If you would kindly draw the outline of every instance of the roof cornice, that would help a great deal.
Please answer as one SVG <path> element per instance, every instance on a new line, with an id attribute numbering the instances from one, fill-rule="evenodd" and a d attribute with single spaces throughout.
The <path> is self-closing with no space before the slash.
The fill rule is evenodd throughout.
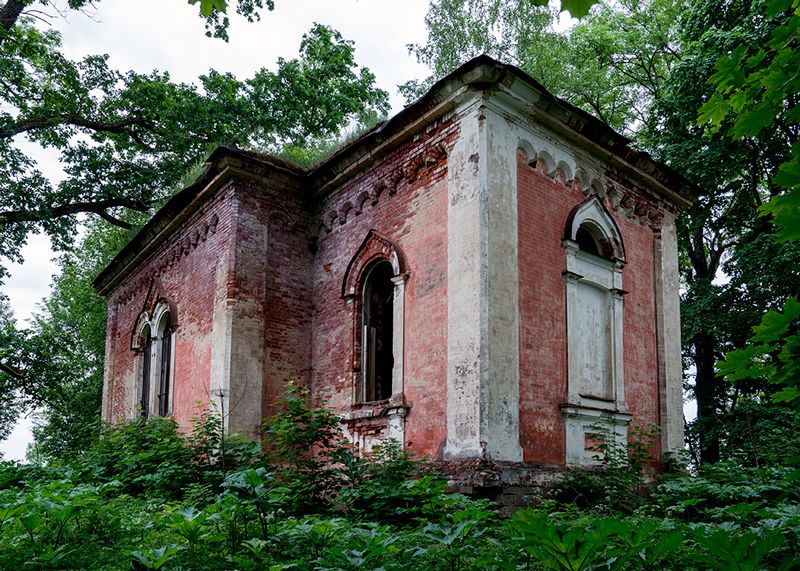
<path id="1" fill-rule="evenodd" d="M 293 190 L 301 193 L 302 174 L 284 161 L 266 156 L 253 157 L 245 151 L 227 147 L 219 147 L 211 154 L 203 172 L 194 183 L 173 195 L 122 249 L 93 281 L 94 288 L 102 295 L 108 295 L 118 283 L 168 239 L 176 229 L 202 207 L 217 191 L 234 178 L 256 180 L 263 184 L 265 180 L 282 191 Z"/>
<path id="2" fill-rule="evenodd" d="M 630 147 L 630 141 L 590 114 L 554 96 L 528 74 L 516 67 L 501 63 L 485 55 L 470 60 L 432 86 L 426 94 L 391 118 L 363 134 L 311 168 L 305 168 L 276 157 L 231 147 L 219 147 L 209 157 L 204 171 L 195 183 L 174 195 L 114 258 L 92 283 L 100 294 L 106 295 L 143 260 L 154 251 L 187 219 L 220 188 L 233 178 L 255 179 L 267 187 L 307 199 L 326 194 L 359 171 L 378 160 L 433 122 L 458 109 L 461 103 L 478 93 L 491 92 L 510 99 L 514 105 L 544 125 L 592 150 L 610 163 L 633 175 L 632 179 L 681 207 L 689 205 L 698 191 L 696 187 L 671 168 L 656 161 L 648 154 Z M 518 96 L 518 89 L 525 89 L 535 96 L 532 103 Z"/>

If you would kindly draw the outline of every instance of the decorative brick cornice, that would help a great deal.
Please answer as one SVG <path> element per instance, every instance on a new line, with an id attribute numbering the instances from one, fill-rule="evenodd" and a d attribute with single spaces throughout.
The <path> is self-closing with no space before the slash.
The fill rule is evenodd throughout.
<path id="1" fill-rule="evenodd" d="M 219 219 L 216 213 L 212 213 L 201 220 L 197 221 L 189 231 L 166 248 L 155 257 L 155 261 L 149 269 L 134 280 L 116 299 L 117 303 L 124 305 L 133 300 L 140 291 L 150 287 L 151 283 L 167 269 L 191 253 L 201 244 L 207 240 L 208 236 L 216 233 Z"/>
<path id="2" fill-rule="evenodd" d="M 586 196 L 597 195 L 609 209 L 637 223 L 658 231 L 663 221 L 665 212 L 677 215 L 679 210 L 673 205 L 663 200 L 659 200 L 650 193 L 626 181 L 624 183 L 581 167 L 576 168 L 575 175 L 571 175 L 567 164 L 555 165 L 545 157 L 535 156 L 528 161 L 530 166 L 539 174 L 567 188 L 581 192 Z"/>
<path id="3" fill-rule="evenodd" d="M 332 232 L 336 225 L 345 225 L 350 217 L 359 215 L 363 212 L 366 205 L 375 206 L 386 196 L 393 196 L 399 191 L 446 162 L 448 154 L 447 146 L 442 141 L 426 146 L 402 164 L 381 174 L 369 187 L 358 192 L 354 200 L 346 200 L 341 203 L 326 210 L 321 216 L 322 229 L 325 234 Z"/>

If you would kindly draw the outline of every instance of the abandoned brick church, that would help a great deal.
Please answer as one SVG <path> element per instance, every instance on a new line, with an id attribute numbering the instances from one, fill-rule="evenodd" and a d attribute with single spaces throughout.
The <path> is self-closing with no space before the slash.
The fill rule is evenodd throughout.
<path id="1" fill-rule="evenodd" d="M 622 443 L 631 425 L 660 424 L 656 454 L 683 448 L 683 433 L 676 216 L 691 200 L 692 186 L 675 172 L 628 146 L 627 140 L 590 115 L 551 95 L 522 71 L 482 55 L 437 83 L 424 97 L 309 170 L 274 158 L 231 148 L 216 149 L 197 182 L 175 195 L 94 281 L 109 305 L 102 417 L 109 422 L 145 415 L 170 415 L 184 426 L 210 402 L 225 404 L 227 430 L 254 436 L 291 379 L 309 388 L 315 405 L 329 407 L 340 416 L 344 435 L 363 451 L 387 437 L 397 438 L 407 450 L 445 462 L 487 458 L 499 463 L 557 467 L 591 464 L 600 422 Z"/>

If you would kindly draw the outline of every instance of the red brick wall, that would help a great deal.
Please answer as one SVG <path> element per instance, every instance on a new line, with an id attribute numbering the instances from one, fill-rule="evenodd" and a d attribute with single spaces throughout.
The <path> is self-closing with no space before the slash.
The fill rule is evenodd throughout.
<path id="1" fill-rule="evenodd" d="M 624 297 L 624 321 L 623 326 L 625 398 L 633 417 L 631 427 L 646 428 L 650 425 L 660 423 L 659 408 L 659 390 L 656 327 L 654 237 L 652 230 L 613 212 L 624 241 L 627 262 L 623 272 L 623 289 L 629 292 Z M 654 452 L 656 458 L 660 457 L 660 440 L 656 437 Z"/>
<path id="2" fill-rule="evenodd" d="M 563 465 L 565 452 L 565 428 L 559 405 L 565 401 L 567 388 L 565 288 L 561 273 L 566 267 L 566 258 L 561 243 L 569 212 L 587 197 L 577 188 L 570 188 L 529 166 L 525 155 L 521 150 L 518 154 L 518 195 L 520 306 L 520 439 L 526 461 Z M 623 288 L 629 292 L 625 297 L 623 329 L 625 398 L 634 417 L 633 426 L 658 422 L 657 348 L 655 334 L 653 230 L 611 210 L 623 238 L 627 261 L 623 274 Z"/>
<path id="3" fill-rule="evenodd" d="M 113 361 L 112 420 L 127 417 L 124 380 L 133 377 L 137 356 L 130 348 L 130 338 L 152 282 L 158 291 L 150 294 L 147 309 L 162 295 L 176 304 L 173 415 L 184 428 L 197 413 L 196 402 L 208 402 L 214 300 L 255 299 L 257 312 L 265 320 L 264 415 L 271 414 L 289 379 L 311 387 L 314 402 L 345 413 L 352 404 L 357 373 L 353 369 L 353 302 L 341 297 L 346 268 L 371 229 L 396 243 L 404 256 L 409 276 L 405 291 L 404 358 L 404 395 L 409 408 L 405 437 L 407 450 L 439 459 L 446 438 L 447 358 L 447 207 L 446 154 L 457 134 L 457 127 L 448 119 L 438 122 L 323 197 L 312 215 L 301 199 L 251 182 L 236 181 L 215 194 L 111 294 L 109 301 L 115 319 L 109 321 L 110 357 Z M 565 444 L 564 423 L 559 407 L 566 395 L 566 318 L 564 286 L 561 275 L 566 263 L 561 241 L 569 210 L 584 200 L 586 195 L 529 167 L 523 152 L 518 157 L 518 204 L 520 284 L 520 437 L 526 461 L 563 465 Z M 626 248 L 624 328 L 625 393 L 637 425 L 659 422 L 654 296 L 653 230 L 613 211 Z"/>
<path id="4" fill-rule="evenodd" d="M 132 378 L 137 369 L 135 361 L 142 355 L 131 350 L 131 338 L 139 315 L 144 307 L 151 284 L 155 284 L 147 302 L 146 311 L 151 312 L 157 297 L 167 297 L 177 306 L 177 326 L 172 334 L 175 355 L 173 379 L 174 385 L 172 408 L 174 418 L 185 428 L 189 427 L 191 419 L 199 412 L 195 403 L 208 401 L 210 362 L 211 354 L 210 339 L 217 268 L 228 259 L 231 243 L 233 213 L 232 189 L 226 188 L 210 200 L 149 257 L 147 261 L 124 280 L 109 296 L 109 307 L 117 306 L 115 323 L 109 322 L 108 334 L 112 336 L 111 353 L 107 358 L 113 359 L 112 410 L 112 421 L 126 418 L 130 412 L 125 405 L 132 399 L 137 403 L 141 395 L 126 395 L 125 381 Z M 216 225 L 209 229 L 209 224 L 215 217 Z"/>
<path id="5" fill-rule="evenodd" d="M 407 449 L 419 455 L 438 456 L 446 438 L 446 422 L 447 232 L 446 149 L 455 136 L 454 126 L 447 121 L 430 128 L 415 139 L 398 148 L 376 166 L 368 169 L 325 198 L 322 205 L 322 217 L 331 230 L 322 229 L 313 271 L 314 305 L 312 351 L 314 367 L 312 378 L 315 401 L 342 410 L 351 405 L 356 374 L 353 370 L 353 304 L 341 298 L 341 289 L 347 266 L 369 231 L 374 230 L 397 244 L 404 254 L 409 275 L 405 290 L 404 387 L 406 402 L 411 405 L 405 436 Z M 371 196 L 362 205 L 363 192 Z"/>
<path id="6" fill-rule="evenodd" d="M 248 184 L 242 187 L 239 246 L 240 258 L 237 268 L 237 279 L 253 284 L 254 288 L 240 291 L 239 295 L 249 295 L 258 300 L 261 314 L 265 320 L 264 397 L 262 403 L 262 416 L 266 417 L 276 412 L 275 402 L 284 394 L 289 380 L 307 387 L 310 381 L 311 321 L 313 302 L 311 293 L 312 241 L 308 228 L 309 222 L 308 215 L 299 200 L 291 195 Z"/>

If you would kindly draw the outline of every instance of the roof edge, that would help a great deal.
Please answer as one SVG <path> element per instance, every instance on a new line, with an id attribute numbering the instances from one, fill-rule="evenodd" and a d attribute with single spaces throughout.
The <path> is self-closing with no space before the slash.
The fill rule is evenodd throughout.
<path id="1" fill-rule="evenodd" d="M 220 146 L 213 151 L 207 161 L 203 172 L 193 184 L 181 190 L 171 197 L 116 255 L 92 282 L 94 289 L 101 295 L 108 295 L 121 280 L 132 272 L 137 263 L 149 255 L 168 239 L 177 227 L 203 206 L 209 198 L 228 181 L 235 177 L 254 178 L 262 180 L 268 172 L 279 173 L 284 177 L 297 178 L 299 183 L 305 173 L 295 165 L 275 157 L 260 155 L 232 147 Z"/>
<path id="2" fill-rule="evenodd" d="M 582 138 L 623 167 L 637 173 L 639 178 L 665 198 L 682 207 L 689 205 L 700 191 L 696 186 L 670 167 L 655 160 L 648 153 L 631 148 L 629 139 L 587 112 L 553 95 L 531 76 L 517 67 L 499 62 L 484 54 L 470 60 L 437 82 L 421 97 L 384 122 L 363 134 L 311 168 L 306 168 L 275 156 L 227 146 L 216 147 L 207 160 L 205 170 L 195 182 L 170 198 L 94 280 L 93 285 L 100 295 L 106 295 L 130 272 L 135 263 L 151 253 L 218 188 L 231 177 L 241 175 L 268 181 L 270 172 L 296 179 L 295 187 L 300 192 L 324 193 L 365 164 L 376 160 L 428 124 L 455 109 L 461 97 L 469 92 L 498 86 L 508 81 L 519 80 L 529 85 L 550 103 L 578 119 L 574 125 L 540 110 L 536 111 L 537 118 L 549 126 L 563 132 L 572 131 L 575 137 Z"/>

